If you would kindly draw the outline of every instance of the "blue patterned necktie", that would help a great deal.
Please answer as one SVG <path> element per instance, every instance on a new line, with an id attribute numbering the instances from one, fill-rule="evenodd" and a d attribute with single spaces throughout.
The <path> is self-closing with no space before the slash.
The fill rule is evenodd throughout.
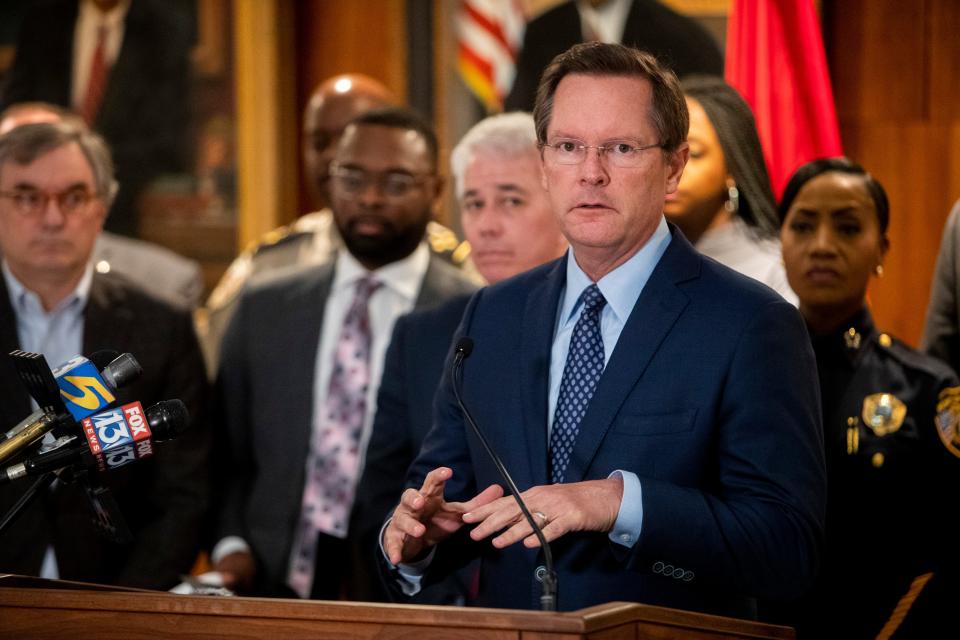
<path id="1" fill-rule="evenodd" d="M 604 350 L 600 324 L 600 316 L 606 301 L 595 283 L 584 290 L 580 297 L 583 304 L 583 309 L 573 331 L 562 376 L 550 439 L 552 483 L 563 483 L 565 473 L 581 422 L 596 388 L 604 367 Z"/>

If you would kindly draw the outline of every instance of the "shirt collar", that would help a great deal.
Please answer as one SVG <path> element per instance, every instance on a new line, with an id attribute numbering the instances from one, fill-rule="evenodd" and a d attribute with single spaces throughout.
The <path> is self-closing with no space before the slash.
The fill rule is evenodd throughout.
<path id="1" fill-rule="evenodd" d="M 373 271 L 367 269 L 347 250 L 338 251 L 336 260 L 333 291 L 354 287 L 357 281 L 369 276 L 375 277 L 384 287 L 393 291 L 407 300 L 414 300 L 418 294 L 423 276 L 427 269 L 430 257 L 426 244 L 421 242 L 413 252 L 407 257 L 379 268 Z"/>
<path id="2" fill-rule="evenodd" d="M 29 306 L 42 311 L 43 307 L 38 295 L 28 288 L 17 279 L 9 268 L 7 261 L 3 259 L 0 266 L 10 297 L 11 303 L 16 311 L 21 313 L 27 310 Z M 86 305 L 92 284 L 93 272 L 93 264 L 89 261 L 85 266 L 83 274 L 74 291 L 63 299 L 49 314 L 56 313 L 73 305 L 82 310 Z"/>
<path id="3" fill-rule="evenodd" d="M 123 0 L 114 8 L 106 12 L 104 12 L 97 8 L 92 0 L 85 0 L 80 3 L 79 16 L 79 21 L 86 25 L 92 25 L 95 31 L 102 23 L 111 31 L 123 25 L 127 13 L 130 7 L 130 0 Z"/>
<path id="4" fill-rule="evenodd" d="M 601 278 L 597 284 L 609 307 L 621 323 L 625 323 L 633 309 L 646 283 L 670 242 L 671 236 L 666 220 L 662 217 L 659 224 L 644 246 L 623 264 Z M 572 246 L 568 251 L 566 271 L 566 285 L 560 313 L 561 327 L 575 320 L 578 302 L 581 294 L 592 282 L 577 264 Z"/>

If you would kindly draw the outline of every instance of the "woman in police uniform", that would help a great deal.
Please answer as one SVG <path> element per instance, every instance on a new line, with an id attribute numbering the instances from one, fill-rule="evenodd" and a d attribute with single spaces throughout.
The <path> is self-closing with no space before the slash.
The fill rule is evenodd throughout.
<path id="1" fill-rule="evenodd" d="M 782 250 L 789 283 L 798 296 L 816 354 L 821 385 L 829 499 L 820 579 L 810 594 L 792 609 L 788 622 L 797 624 L 799 638 L 848 638 L 901 637 L 910 628 L 912 637 L 928 637 L 917 630 L 926 623 L 915 615 L 901 625 L 930 574 L 942 570 L 956 548 L 956 528 L 952 527 L 960 468 L 957 427 L 960 395 L 955 374 L 945 365 L 876 329 L 864 299 L 870 278 L 883 276 L 883 260 L 888 248 L 889 205 L 883 187 L 860 167 L 843 157 L 817 160 L 801 167 L 787 184 L 780 207 Z M 931 637 L 951 631 L 942 628 Z"/>

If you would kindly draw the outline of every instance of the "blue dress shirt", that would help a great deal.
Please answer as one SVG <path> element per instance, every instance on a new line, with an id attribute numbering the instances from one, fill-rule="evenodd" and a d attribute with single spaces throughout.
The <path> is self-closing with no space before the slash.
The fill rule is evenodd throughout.
<path id="1" fill-rule="evenodd" d="M 665 219 L 661 218 L 660 222 L 653 234 L 640 250 L 623 264 L 604 276 L 596 283 L 607 302 L 601 314 L 601 331 L 604 348 L 604 364 L 608 363 L 622 331 L 643 289 L 670 242 L 671 236 Z M 568 252 L 565 287 L 561 294 L 557 312 L 550 364 L 548 404 L 548 444 L 559 394 L 560 385 L 573 330 L 581 312 L 582 304 L 578 304 L 582 291 L 593 283 L 576 262 L 572 247 Z M 642 491 L 638 477 L 630 471 L 617 470 L 610 475 L 623 478 L 623 496 L 617 518 L 609 536 L 612 542 L 631 547 L 637 542 L 642 525 Z"/>

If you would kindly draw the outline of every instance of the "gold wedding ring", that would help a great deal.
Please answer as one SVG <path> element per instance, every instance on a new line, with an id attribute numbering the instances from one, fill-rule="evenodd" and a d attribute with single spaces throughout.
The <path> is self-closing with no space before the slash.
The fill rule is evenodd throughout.
<path id="1" fill-rule="evenodd" d="M 536 518 L 539 518 L 540 521 L 538 525 L 542 528 L 548 524 L 548 520 L 547 516 L 543 513 L 539 511 L 536 511 L 531 514 Z"/>

